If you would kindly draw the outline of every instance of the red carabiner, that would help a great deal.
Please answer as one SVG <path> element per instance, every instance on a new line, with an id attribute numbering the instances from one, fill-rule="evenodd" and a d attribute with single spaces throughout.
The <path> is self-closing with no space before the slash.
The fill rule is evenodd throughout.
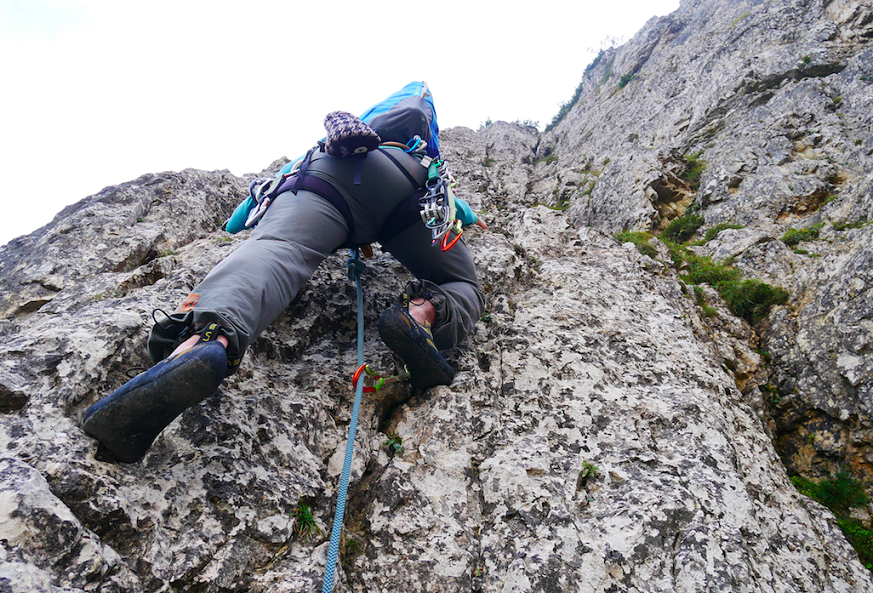
<path id="1" fill-rule="evenodd" d="M 357 383 L 360 378 L 362 373 L 367 369 L 368 365 L 363 363 L 357 370 L 354 374 L 352 380 L 353 387 L 357 389 Z M 365 387 L 363 388 L 363 392 L 371 393 L 376 392 L 376 387 Z M 379 379 L 378 375 L 372 374 L 377 381 Z M 367 374 L 370 374 L 369 370 Z"/>
<path id="2" fill-rule="evenodd" d="M 459 229 L 455 237 L 451 242 L 447 243 L 448 238 L 452 230 L 448 230 L 444 236 L 441 242 L 441 250 L 445 252 L 452 248 L 457 242 L 460 238 L 463 231 Z"/>

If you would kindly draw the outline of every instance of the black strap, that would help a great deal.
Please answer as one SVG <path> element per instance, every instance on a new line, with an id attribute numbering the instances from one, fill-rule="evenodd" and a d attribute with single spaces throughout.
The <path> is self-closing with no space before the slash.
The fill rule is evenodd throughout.
<path id="1" fill-rule="evenodd" d="M 422 189 L 424 187 L 419 183 L 418 183 L 405 167 L 396 159 L 390 154 L 390 150 L 384 149 L 379 149 L 385 156 L 389 158 L 406 177 L 412 185 L 416 190 Z"/>
<path id="2" fill-rule="evenodd" d="M 419 200 L 426 192 L 425 186 L 417 182 L 407 169 L 395 158 L 390 153 L 390 149 L 379 149 L 383 154 L 391 160 L 410 182 L 414 189 L 412 193 L 401 201 L 387 216 L 379 232 L 377 239 L 383 246 L 415 223 L 421 220 L 419 204 Z"/>
<path id="3" fill-rule="evenodd" d="M 354 236 L 355 228 L 351 211 L 344 197 L 332 184 L 312 175 L 306 175 L 312 155 L 320 147 L 314 147 L 305 156 L 295 175 L 287 178 L 276 190 L 277 195 L 285 191 L 291 191 L 296 194 L 300 189 L 312 192 L 330 202 L 343 216 L 348 228 L 348 241 L 338 248 L 359 247 L 350 243 L 350 239 Z M 390 213 L 381 228 L 377 240 L 383 245 L 420 220 L 419 207 L 419 199 L 426 191 L 424 185 L 418 183 L 406 168 L 387 150 L 378 149 L 389 158 L 406 177 L 414 188 L 412 193 L 401 201 Z M 360 184 L 360 171 L 363 166 L 363 157 L 355 178 L 355 185 Z"/>
<path id="4" fill-rule="evenodd" d="M 359 156 L 359 162 L 354 178 L 353 182 L 355 186 L 360 186 L 362 182 L 362 175 L 363 171 L 364 161 L 368 153 L 364 153 Z"/>
<path id="5" fill-rule="evenodd" d="M 408 228 L 421 220 L 419 204 L 419 199 L 426 194 L 426 189 L 418 189 L 401 201 L 389 214 L 386 218 L 379 232 L 377 239 L 382 245 L 385 245 Z"/>
<path id="6" fill-rule="evenodd" d="M 296 194 L 302 187 L 302 180 L 306 177 L 306 173 L 310 164 L 312 154 L 320 147 L 323 152 L 324 148 L 323 145 L 319 143 L 319 146 L 314 147 L 308 151 L 297 170 L 296 181 L 291 191 Z M 283 182 L 276 194 L 281 193 L 281 188 L 285 185 Z"/>

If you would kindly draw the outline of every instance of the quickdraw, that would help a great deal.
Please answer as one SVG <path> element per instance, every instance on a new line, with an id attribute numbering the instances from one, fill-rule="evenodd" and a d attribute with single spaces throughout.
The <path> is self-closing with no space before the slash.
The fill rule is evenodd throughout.
<path id="1" fill-rule="evenodd" d="M 453 188 L 454 180 L 449 171 L 445 160 L 434 161 L 429 165 L 428 178 L 426 185 L 427 193 L 419 199 L 420 216 L 425 225 L 432 233 L 432 245 L 439 245 L 442 251 L 448 251 L 459 239 L 462 233 L 462 222 L 456 218 L 456 211 Z M 449 241 L 451 232 L 455 232 L 455 237 Z"/>
<path id="2" fill-rule="evenodd" d="M 366 375 L 372 379 L 372 386 L 364 386 L 363 391 L 369 393 L 376 393 L 385 386 L 394 383 L 399 382 L 409 377 L 410 373 L 404 368 L 404 372 L 398 375 L 389 377 L 382 377 L 370 369 L 369 365 L 363 363 L 354 374 L 352 380 L 353 387 L 357 387 L 357 384 L 360 379 L 362 374 L 366 373 Z"/>

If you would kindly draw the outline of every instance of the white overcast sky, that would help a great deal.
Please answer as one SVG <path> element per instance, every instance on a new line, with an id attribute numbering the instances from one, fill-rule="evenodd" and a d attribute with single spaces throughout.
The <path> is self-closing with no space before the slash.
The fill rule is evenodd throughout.
<path id="1" fill-rule="evenodd" d="M 676 11 L 680 0 L 543 0 L 522 3 L 444 0 L 429 2 L 376 0 L 352 2 L 344 0 L 281 1 L 109 0 L 0 0 L 0 184 L 4 216 L 0 217 L 0 245 L 47 224 L 60 209 L 108 186 L 128 181 L 146 173 L 188 168 L 227 169 L 238 175 L 260 171 L 277 158 L 298 156 L 323 135 L 322 116 L 336 108 L 359 113 L 412 80 L 425 80 L 433 92 L 441 129 L 463 125 L 475 129 L 486 120 L 538 120 L 541 130 L 572 95 L 586 68 L 606 38 L 629 39 L 652 17 Z"/>

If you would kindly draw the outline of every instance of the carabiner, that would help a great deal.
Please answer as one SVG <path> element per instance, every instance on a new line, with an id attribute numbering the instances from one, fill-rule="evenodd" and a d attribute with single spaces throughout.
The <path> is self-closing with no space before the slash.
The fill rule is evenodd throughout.
<path id="1" fill-rule="evenodd" d="M 352 380 L 353 387 L 357 388 L 357 383 L 360 378 L 361 374 L 366 371 L 370 375 L 370 371 L 368 365 L 365 363 L 358 368 L 354 374 Z"/>
<path id="2" fill-rule="evenodd" d="M 462 231 L 459 229 L 457 229 L 455 238 L 451 242 L 447 242 L 450 232 L 446 232 L 442 239 L 440 243 L 440 247 L 443 252 L 447 251 L 451 249 L 455 245 L 462 235 Z"/>
<path id="3" fill-rule="evenodd" d="M 376 393 L 386 385 L 400 381 L 409 377 L 410 375 L 407 368 L 404 366 L 404 372 L 399 375 L 390 377 L 383 378 L 370 369 L 368 365 L 364 363 L 354 374 L 352 380 L 353 387 L 357 389 L 357 383 L 360 379 L 362 373 L 366 372 L 366 374 L 373 378 L 375 384 L 371 387 L 363 386 L 363 392 L 370 393 Z"/>
<path id="4" fill-rule="evenodd" d="M 353 376 L 352 381 L 353 387 L 357 389 L 357 384 L 360 379 L 363 372 L 365 372 L 370 376 L 374 378 L 376 385 L 372 387 L 363 386 L 363 392 L 368 393 L 373 393 L 378 391 L 384 381 L 385 380 L 380 381 L 380 377 L 370 369 L 367 364 L 362 364 L 356 371 Z"/>

